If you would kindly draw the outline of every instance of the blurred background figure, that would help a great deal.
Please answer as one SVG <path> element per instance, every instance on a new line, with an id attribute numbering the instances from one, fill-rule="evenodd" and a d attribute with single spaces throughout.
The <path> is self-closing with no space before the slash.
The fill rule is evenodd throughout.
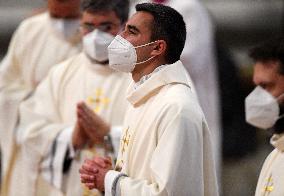
<path id="1" fill-rule="evenodd" d="M 199 0 L 208 10 L 215 25 L 216 58 L 218 74 L 222 129 L 222 170 L 221 174 L 223 195 L 228 196 L 250 195 L 254 194 L 258 176 L 265 157 L 271 152 L 272 148 L 269 143 L 269 139 L 272 135 L 267 132 L 256 132 L 254 128 L 245 123 L 244 108 L 244 99 L 254 87 L 252 81 L 252 61 L 247 55 L 248 49 L 263 40 L 283 33 L 284 27 L 284 4 L 283 0 Z M 5 55 L 11 34 L 22 19 L 34 10 L 44 6 L 45 1 L 21 0 L 0 0 L 0 38 L 1 56 Z M 137 2 L 141 0 L 132 0 L 132 3 Z M 169 3 L 169 0 L 163 3 Z M 202 51 L 197 54 L 202 54 Z"/>
<path id="2" fill-rule="evenodd" d="M 83 161 L 94 156 L 112 156 L 110 141 L 119 145 L 122 125 L 127 104 L 125 97 L 126 90 L 130 82 L 129 75 L 114 71 L 109 67 L 107 47 L 122 28 L 128 17 L 129 11 L 129 0 L 82 0 L 82 15 L 79 29 L 82 34 L 83 51 L 71 57 L 52 68 L 45 79 L 38 86 L 33 96 L 20 104 L 20 122 L 18 128 L 17 141 L 21 147 L 19 154 L 12 177 L 17 182 L 9 185 L 12 195 L 44 195 L 57 196 L 66 195 L 70 196 L 87 195 L 102 195 L 98 190 L 90 191 L 80 182 L 79 169 Z M 104 141 L 106 135 L 112 137 L 108 141 Z M 23 184 L 24 176 L 30 176 Z M 17 186 L 20 191 L 12 188 Z"/>
<path id="3" fill-rule="evenodd" d="M 80 51 L 80 35 L 79 31 L 80 7 L 80 0 L 47 0 L 47 10 L 42 13 L 26 19 L 21 23 L 14 33 L 10 43 L 8 51 L 0 65 L 0 140 L 2 169 L 1 170 L 2 191 L 7 187 L 5 184 L 9 178 L 9 173 L 13 168 L 13 160 L 17 153 L 17 147 L 15 144 L 15 134 L 14 130 L 18 121 L 18 107 L 20 103 L 31 95 L 38 84 L 44 79 L 50 68 L 68 57 L 77 53 Z M 16 10 L 11 16 L 8 12 L 10 18 L 18 18 Z M 1 29 L 9 28 L 1 25 Z M 6 16 L 5 22 L 10 21 Z M 0 13 L 5 14 L 2 10 Z M 2 4 L 0 9 L 3 9 Z"/>
<path id="4" fill-rule="evenodd" d="M 266 130 L 274 134 L 273 135 L 270 140 L 271 145 L 275 148 L 268 156 L 263 165 L 259 178 L 255 194 L 256 196 L 271 195 L 283 195 L 284 191 L 283 182 L 284 178 L 283 163 L 284 153 L 283 155 L 284 147 L 284 138 L 283 134 L 284 130 L 284 112 L 283 108 L 284 94 L 284 36 L 266 40 L 251 50 L 249 55 L 254 61 L 253 81 L 256 86 L 254 90 L 245 98 L 245 109 L 246 121 L 250 124 L 261 129 Z"/>

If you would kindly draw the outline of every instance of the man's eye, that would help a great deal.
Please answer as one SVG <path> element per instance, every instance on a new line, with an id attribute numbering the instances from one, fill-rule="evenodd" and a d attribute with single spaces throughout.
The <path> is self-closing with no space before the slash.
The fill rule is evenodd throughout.
<path id="1" fill-rule="evenodd" d="M 260 84 L 260 86 L 264 89 L 265 89 L 267 85 L 265 84 Z"/>
<path id="2" fill-rule="evenodd" d="M 99 27 L 100 30 L 106 32 L 112 31 L 110 30 L 112 29 L 111 25 L 107 25 Z"/>
<path id="3" fill-rule="evenodd" d="M 135 34 L 135 32 L 133 30 L 129 29 L 129 33 L 131 34 Z"/>

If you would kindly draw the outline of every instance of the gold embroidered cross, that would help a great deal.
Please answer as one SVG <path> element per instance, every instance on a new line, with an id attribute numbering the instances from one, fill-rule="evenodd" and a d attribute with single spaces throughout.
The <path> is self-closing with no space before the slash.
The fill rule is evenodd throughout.
<path id="1" fill-rule="evenodd" d="M 129 126 L 126 130 L 126 132 L 123 137 L 121 141 L 122 143 L 122 156 L 125 151 L 125 147 L 129 145 L 130 138 L 130 134 L 128 132 L 129 130 Z"/>
<path id="2" fill-rule="evenodd" d="M 129 127 L 126 127 L 128 128 L 124 131 L 125 133 L 122 138 L 120 142 L 120 143 L 121 159 L 117 160 L 116 167 L 115 165 L 115 170 L 120 172 L 121 171 L 124 164 L 123 155 L 125 151 L 127 146 L 128 146 L 130 141 L 130 137 L 131 137 L 129 133 Z"/>
<path id="3" fill-rule="evenodd" d="M 265 187 L 264 188 L 264 192 L 272 192 L 274 188 L 273 183 L 272 175 L 271 174 L 269 178 L 267 178 L 267 182 Z"/>
<path id="4" fill-rule="evenodd" d="M 265 192 L 272 192 L 274 188 L 273 186 L 269 186 L 265 187 Z"/>
<path id="5" fill-rule="evenodd" d="M 107 107 L 110 101 L 109 98 L 105 97 L 102 89 L 101 88 L 97 88 L 99 89 L 96 89 L 95 96 L 93 97 L 91 96 L 87 97 L 87 103 L 89 103 L 92 107 L 93 109 L 94 107 L 93 111 L 97 113 L 97 112 L 101 111 L 103 107 Z"/>
<path id="6" fill-rule="evenodd" d="M 115 166 L 115 171 L 121 172 L 122 168 L 124 164 L 124 161 L 123 160 L 119 160 Z"/>

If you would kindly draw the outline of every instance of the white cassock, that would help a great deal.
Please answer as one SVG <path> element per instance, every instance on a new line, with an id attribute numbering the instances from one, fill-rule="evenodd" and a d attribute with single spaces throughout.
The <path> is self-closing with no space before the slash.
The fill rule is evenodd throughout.
<path id="1" fill-rule="evenodd" d="M 13 169 L 8 167 L 11 163 L 12 155 L 16 154 L 14 146 L 14 131 L 18 118 L 18 110 L 19 104 L 31 94 L 37 85 L 46 75 L 51 67 L 56 64 L 75 54 L 79 53 L 81 45 L 79 36 L 74 37 L 74 40 L 65 40 L 57 34 L 52 28 L 50 18 L 48 13 L 44 13 L 27 19 L 20 24 L 13 36 L 7 53 L 0 65 L 0 145 L 2 156 L 2 174 L 6 175 L 8 170 Z"/>
<path id="2" fill-rule="evenodd" d="M 22 195 L 26 196 L 39 195 L 48 195 L 53 196 L 66 195 L 70 196 L 87 195 L 101 195 L 97 192 L 91 193 L 80 183 L 79 168 L 86 157 L 92 157 L 95 155 L 103 155 L 104 151 L 102 147 L 96 147 L 92 148 L 86 147 L 82 151 L 74 153 L 71 147 L 71 139 L 73 130 L 77 119 L 76 114 L 76 106 L 78 102 L 84 101 L 101 117 L 112 126 L 111 135 L 118 140 L 118 146 L 123 120 L 127 105 L 125 98 L 125 93 L 130 81 L 129 75 L 113 71 L 107 64 L 103 65 L 92 63 L 83 52 L 52 68 L 45 80 L 40 84 L 32 97 L 28 100 L 22 103 L 20 107 L 20 115 L 21 119 L 18 132 L 18 141 L 22 144 L 18 162 L 16 176 L 12 176 L 21 186 L 15 184 L 11 186 L 12 195 Z M 65 158 L 73 158 L 69 169 L 63 176 L 63 167 Z M 65 156 L 68 150 L 70 155 Z M 21 168 L 26 168 L 21 173 Z M 23 163 L 21 167 L 19 162 Z"/>
<path id="3" fill-rule="evenodd" d="M 271 139 L 271 143 L 275 148 L 269 155 L 266 159 L 263 165 L 258 181 L 255 196 L 279 196 L 284 195 L 284 188 L 283 184 L 284 180 L 284 135 L 282 134 L 274 134 Z"/>
<path id="4" fill-rule="evenodd" d="M 106 195 L 110 195 L 110 191 L 117 176 L 123 173 L 129 177 L 122 177 L 118 183 L 117 194 L 124 196 L 166 196 L 170 195 L 181 196 L 217 196 L 218 192 L 216 174 L 212 152 L 211 135 L 203 113 L 194 94 L 191 90 L 191 83 L 184 67 L 180 60 L 175 63 L 164 66 L 161 70 L 151 75 L 151 77 L 142 84 L 135 88 L 135 84 L 130 85 L 127 94 L 127 99 L 130 103 L 126 116 L 124 126 L 124 131 L 121 140 L 118 158 L 115 169 L 108 172 L 105 179 Z"/>
<path id="5" fill-rule="evenodd" d="M 215 57 L 214 28 L 210 17 L 205 7 L 201 4 L 199 0 L 167 0 L 164 4 L 176 9 L 183 17 L 186 24 L 187 36 L 184 49 L 181 56 L 181 59 L 186 69 L 189 73 L 195 86 L 200 105 L 204 113 L 212 134 L 213 151 L 216 164 L 217 173 L 219 178 L 221 163 L 221 111 L 218 79 L 217 66 Z M 132 0 L 134 4 L 141 2 L 152 1 L 150 0 Z M 132 8 L 132 12 L 136 9 Z"/>

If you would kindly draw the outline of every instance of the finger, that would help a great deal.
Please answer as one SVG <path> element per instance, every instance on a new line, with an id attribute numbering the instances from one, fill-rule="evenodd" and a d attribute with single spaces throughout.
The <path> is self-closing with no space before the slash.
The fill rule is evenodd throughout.
<path id="1" fill-rule="evenodd" d="M 92 124 L 90 123 L 88 118 L 87 117 L 83 115 L 79 115 L 78 119 L 79 123 L 83 128 L 88 129 L 89 132 L 90 128 L 92 128 Z"/>
<path id="2" fill-rule="evenodd" d="M 86 115 L 87 115 L 92 118 L 96 117 L 95 116 L 95 112 L 89 107 L 84 103 L 80 109 L 82 109 Z"/>
<path id="3" fill-rule="evenodd" d="M 87 164 L 83 164 L 82 167 L 83 171 L 84 170 L 89 174 L 95 174 L 99 172 L 98 168 L 95 167 L 97 166 L 93 164 L 91 165 Z"/>
<path id="4" fill-rule="evenodd" d="M 89 126 L 95 126 L 93 119 L 87 114 L 83 111 L 81 110 L 78 111 L 78 115 L 79 119 L 82 119 L 86 125 L 87 124 Z"/>
<path id="5" fill-rule="evenodd" d="M 91 175 L 94 173 L 84 169 L 85 167 L 83 169 L 83 165 L 82 168 L 79 169 L 79 171 L 80 175 L 84 174 Z"/>
<path id="6" fill-rule="evenodd" d="M 80 168 L 79 171 L 80 174 L 87 174 L 89 173 L 82 168 Z"/>
<path id="7" fill-rule="evenodd" d="M 79 169 L 80 176 L 82 174 L 93 175 L 97 173 L 98 172 L 96 168 L 95 170 L 93 167 L 92 171 L 89 171 L 84 169 L 85 167 L 83 169 L 83 165 L 82 168 Z"/>
<path id="8" fill-rule="evenodd" d="M 88 164 L 88 165 L 93 163 L 93 160 L 92 159 L 86 158 L 83 163 L 84 164 Z"/>
<path id="9" fill-rule="evenodd" d="M 85 183 L 85 185 L 88 189 L 92 190 L 92 189 L 96 188 L 96 187 L 95 183 Z"/>
<path id="10" fill-rule="evenodd" d="M 89 116 L 89 115 L 88 111 L 87 113 L 83 106 L 79 105 L 77 108 L 77 112 L 78 116 L 85 116 L 85 117 Z"/>
<path id="11" fill-rule="evenodd" d="M 106 168 L 107 164 L 106 164 L 104 159 L 100 157 L 95 157 L 97 158 L 93 159 L 96 164 L 101 167 Z"/>
<path id="12" fill-rule="evenodd" d="M 89 167 L 95 167 L 96 165 L 93 159 L 85 159 L 83 165 L 85 165 Z"/>
<path id="13" fill-rule="evenodd" d="M 79 123 L 84 130 L 84 131 L 88 137 L 92 140 L 92 143 L 102 143 L 103 141 L 102 135 L 101 137 L 96 130 L 95 125 L 91 125 L 87 122 L 81 118 L 78 119 Z"/>
<path id="14" fill-rule="evenodd" d="M 89 105 L 88 107 L 86 103 L 82 103 L 82 105 L 81 105 L 83 110 L 86 112 L 90 112 L 92 113 L 94 112 L 90 109 Z"/>
<path id="15" fill-rule="evenodd" d="M 88 111 L 86 110 L 87 108 L 86 104 L 83 102 L 77 105 L 77 109 L 80 110 L 85 113 Z"/>
<path id="16" fill-rule="evenodd" d="M 110 156 L 106 156 L 105 159 L 105 163 L 110 164 L 112 164 L 112 158 Z"/>
<path id="17" fill-rule="evenodd" d="M 77 104 L 77 108 L 83 107 L 84 103 L 84 101 L 79 101 Z"/>
<path id="18" fill-rule="evenodd" d="M 83 103 L 83 102 L 78 102 L 77 105 L 76 110 L 78 115 L 78 111 L 81 110 L 82 110 L 83 105 L 82 107 Z"/>
<path id="19" fill-rule="evenodd" d="M 95 176 L 94 175 L 82 174 L 80 176 L 82 184 L 83 183 L 91 183 L 95 181 Z"/>

